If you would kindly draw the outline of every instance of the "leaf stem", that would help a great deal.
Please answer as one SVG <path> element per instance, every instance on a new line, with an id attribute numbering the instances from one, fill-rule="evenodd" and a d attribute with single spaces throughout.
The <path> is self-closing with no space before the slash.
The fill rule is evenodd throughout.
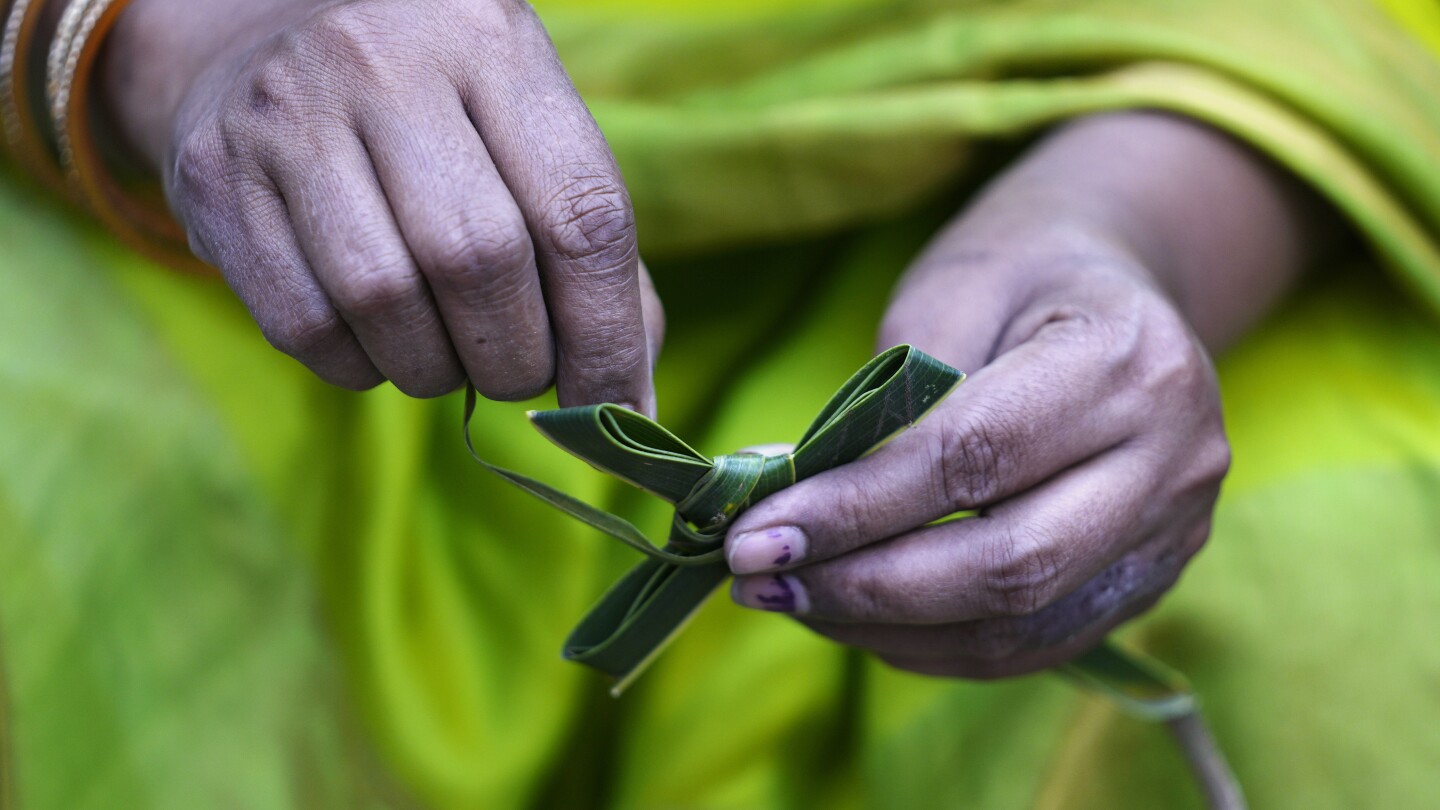
<path id="1" fill-rule="evenodd" d="M 1245 810 L 1247 805 L 1240 785 L 1200 712 L 1196 710 L 1166 722 L 1203 792 L 1208 806 L 1214 810 Z"/>

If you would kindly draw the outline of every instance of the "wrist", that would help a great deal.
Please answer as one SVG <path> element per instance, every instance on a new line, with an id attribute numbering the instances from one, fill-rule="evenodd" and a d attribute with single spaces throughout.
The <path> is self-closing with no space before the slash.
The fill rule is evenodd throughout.
<path id="1" fill-rule="evenodd" d="M 1234 139 L 1199 122 L 1158 113 L 1132 112 L 1098 115 L 1066 125 L 1042 141 L 1004 174 L 949 228 L 940 241 L 957 243 L 961 254 L 993 249 L 1001 261 L 1015 266 L 1015 256 L 1096 256 L 1130 266 L 1165 293 L 1212 351 L 1233 342 L 1281 298 L 1335 229 L 1324 206 L 1280 169 Z M 1022 259 L 1012 272 L 1041 274 L 1047 262 L 1062 271 L 1077 263 Z"/>
<path id="2" fill-rule="evenodd" d="M 1097 274 L 1133 280 L 1160 289 L 1164 271 L 1157 271 L 1151 262 L 1152 251 L 1096 214 L 1096 206 L 1073 205 L 1067 200 L 1058 200 L 1048 192 L 1033 193 L 1007 189 L 1003 199 L 981 200 L 935 240 L 910 270 L 898 294 L 920 300 L 947 301 L 947 292 L 959 278 L 984 279 L 985 286 L 1004 291 L 996 296 L 1008 302 L 1012 312 L 1039 298 L 1049 298 L 1062 290 L 1084 285 Z"/>
<path id="3" fill-rule="evenodd" d="M 237 59 L 256 44 L 325 1 L 308 0 L 134 0 L 117 23 L 102 56 L 98 86 L 102 125 L 127 147 L 130 157 L 151 173 L 164 164 L 182 105 L 205 73 L 214 67 Z"/>

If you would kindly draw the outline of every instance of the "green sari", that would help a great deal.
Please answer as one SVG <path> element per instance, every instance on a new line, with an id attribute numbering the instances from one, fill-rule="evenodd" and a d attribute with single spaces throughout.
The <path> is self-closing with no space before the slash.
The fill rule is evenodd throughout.
<path id="1" fill-rule="evenodd" d="M 560 640 L 633 556 L 473 466 L 459 437 L 460 401 L 412 402 L 387 387 L 360 396 L 328 388 L 267 346 L 223 285 L 157 270 L 6 174 L 0 184 L 0 760 L 0 806 L 25 808 L 370 807 L 862 808 L 1198 806 L 1199 797 L 1160 728 L 1134 722 L 1049 675 L 985 684 L 911 677 L 813 636 L 793 622 L 714 600 L 649 673 L 618 702 L 592 673 L 559 660 Z M 970 189 L 1027 138 L 1063 118 L 1117 108 L 1165 108 L 1208 121 L 1255 145 L 1324 193 L 1364 238 L 1366 258 L 1328 266 L 1219 365 L 1235 459 L 1210 544 L 1166 602 L 1121 634 L 1190 675 L 1255 807 L 1416 807 L 1440 804 L 1440 650 L 1432 639 L 1440 596 L 1440 63 L 1423 43 L 1440 44 L 1435 6 L 1357 2 L 958 2 L 749 3 L 696 12 L 687 4 L 575 2 L 541 7 L 569 67 L 621 160 L 672 330 L 656 377 L 664 423 L 708 453 L 798 435 L 838 383 L 874 352 L 870 339 L 896 275 Z M 669 519 L 664 506 L 569 459 L 524 425 L 522 405 L 482 403 L 484 425 L 510 426 L 474 434 L 479 454 L 655 528 Z"/>

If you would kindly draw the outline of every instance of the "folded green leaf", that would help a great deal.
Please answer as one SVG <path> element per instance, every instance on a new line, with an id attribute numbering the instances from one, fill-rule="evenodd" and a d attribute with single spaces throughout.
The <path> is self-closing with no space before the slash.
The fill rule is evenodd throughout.
<path id="1" fill-rule="evenodd" d="M 1079 685 L 1107 697 L 1120 709 L 1137 718 L 1152 721 L 1168 721 L 1196 712 L 1197 702 L 1189 683 L 1182 675 L 1154 659 L 1123 650 L 1107 640 L 1092 650 L 1063 666 L 1058 671 Z"/>
<path id="2" fill-rule="evenodd" d="M 789 455 L 738 454 L 706 457 L 648 418 L 611 403 L 530 413 L 531 422 L 551 441 L 595 467 L 658 496 L 677 507 L 664 546 L 654 543 L 632 524 L 533 479 L 486 462 L 475 453 L 468 428 L 476 403 L 473 389 L 467 395 L 465 422 L 466 445 L 480 464 L 543 501 L 647 555 L 646 559 L 611 588 L 574 630 L 564 648 L 564 656 L 617 677 L 617 693 L 642 672 L 729 573 L 722 556 L 726 528 L 750 505 L 804 478 L 855 460 L 922 418 L 965 378 L 960 372 L 912 347 L 899 345 L 867 362 L 830 400 Z"/>
<path id="3" fill-rule="evenodd" d="M 646 668 L 729 573 L 722 555 L 727 527 L 752 504 L 803 479 L 857 459 L 920 420 L 964 379 L 964 374 L 910 346 L 897 346 L 873 358 L 837 391 L 788 455 L 736 454 L 707 458 L 651 419 L 616 405 L 606 404 L 530 413 L 531 422 L 552 442 L 595 467 L 662 498 L 676 507 L 666 544 L 657 544 L 631 523 L 526 476 L 486 462 L 476 454 L 468 429 L 477 402 L 473 388 L 467 394 L 464 422 L 466 446 L 481 465 L 543 501 L 648 556 L 603 596 L 567 638 L 563 656 L 616 677 L 617 695 Z M 1110 697 L 1119 707 L 1141 718 L 1164 720 L 1190 712 L 1195 704 L 1185 680 L 1160 664 L 1119 650 L 1106 643 L 1062 669 L 1073 681 Z"/>

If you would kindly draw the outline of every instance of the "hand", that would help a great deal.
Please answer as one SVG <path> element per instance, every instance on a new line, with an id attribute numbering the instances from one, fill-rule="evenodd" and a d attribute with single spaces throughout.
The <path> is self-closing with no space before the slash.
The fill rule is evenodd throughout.
<path id="1" fill-rule="evenodd" d="M 1052 667 L 1087 650 L 1118 624 L 1148 608 L 1169 588 L 1209 535 L 1211 511 L 1229 460 L 1213 369 L 1201 344 L 1147 270 L 1121 252 L 1058 234 L 1022 249 L 972 252 L 963 233 L 941 241 L 904 281 L 882 327 L 881 346 L 909 342 L 958 366 L 980 369 L 928 418 L 872 455 L 779 492 L 742 515 L 728 536 L 727 555 L 737 576 L 733 596 L 745 606 L 793 613 L 816 631 L 845 644 L 866 648 L 897 667 L 929 674 L 992 679 Z M 980 516 L 927 525 L 962 510 L 980 510 Z"/>
<path id="2" fill-rule="evenodd" d="M 631 205 L 613 157 L 528 4 L 515 0 L 372 0 L 239 3 L 217 0 L 138 0 L 117 32 L 116 49 L 144 61 L 145 44 L 162 53 L 159 64 L 194 67 L 184 91 L 115 90 L 115 117 L 142 149 L 153 141 L 172 206 L 187 228 L 197 256 L 219 267 L 271 343 L 335 385 L 361 390 L 388 379 L 411 396 L 443 395 L 469 378 L 490 399 L 528 399 L 556 383 L 562 405 L 610 401 L 653 413 L 651 366 L 664 329 L 659 303 L 637 256 Z M 168 20 L 170 42 L 160 47 L 142 35 Z M 141 66 L 128 72 L 161 85 L 166 74 Z M 173 95 L 174 113 L 154 111 Z M 192 38 L 172 32 L 188 24 Z"/>
<path id="3" fill-rule="evenodd" d="M 1214 503 L 1229 461 L 1214 373 L 1204 347 L 1227 345 L 1256 322 L 1341 231 L 1331 211 L 1279 168 L 1237 141 L 1194 120 L 1139 110 L 1092 116 L 1060 128 L 999 177 L 933 244 L 904 278 L 882 326 L 880 345 L 909 342 L 975 374 L 926 420 L 867 458 L 802 482 L 761 502 L 737 519 L 726 540 L 739 603 L 788 612 L 835 640 L 870 649 L 897 666 L 923 673 L 990 678 L 1053 667 L 1090 648 L 1112 628 L 1156 603 L 1207 538 Z M 979 517 L 934 523 L 961 510 L 979 510 Z"/>

